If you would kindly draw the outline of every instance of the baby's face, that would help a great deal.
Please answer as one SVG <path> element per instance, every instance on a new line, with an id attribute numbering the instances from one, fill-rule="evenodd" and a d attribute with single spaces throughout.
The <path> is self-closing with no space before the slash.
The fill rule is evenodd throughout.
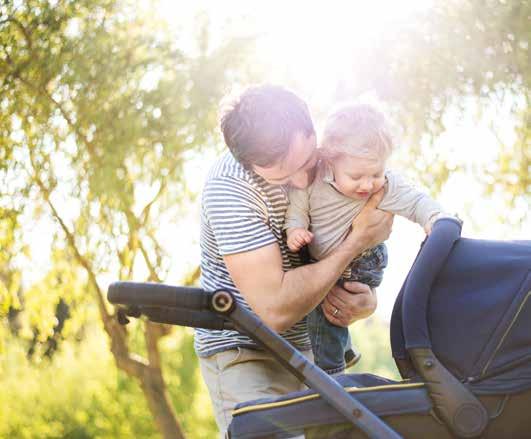
<path id="1" fill-rule="evenodd" d="M 332 161 L 334 175 L 335 187 L 347 197 L 357 200 L 366 200 L 374 193 L 379 191 L 385 185 L 385 177 L 384 175 L 386 160 L 378 158 L 361 158 L 344 155 Z"/>

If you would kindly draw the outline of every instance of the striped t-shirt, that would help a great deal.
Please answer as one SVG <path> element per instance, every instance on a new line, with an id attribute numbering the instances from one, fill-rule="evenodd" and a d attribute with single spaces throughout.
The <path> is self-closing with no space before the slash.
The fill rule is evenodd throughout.
<path id="1" fill-rule="evenodd" d="M 202 195 L 201 214 L 201 287 L 208 291 L 223 289 L 233 292 L 238 303 L 251 309 L 232 281 L 223 259 L 224 255 L 248 252 L 275 243 L 279 245 L 282 255 L 284 272 L 291 269 L 294 255 L 290 253 L 282 237 L 284 218 L 288 203 L 287 193 L 282 186 L 272 185 L 253 172 L 247 170 L 235 160 L 231 153 L 227 153 L 215 163 L 208 175 Z M 236 331 L 195 329 L 195 349 L 199 356 L 206 357 L 225 350 L 238 347 L 259 348 L 250 338 Z M 306 350 L 311 348 L 307 333 L 306 320 L 304 319 L 281 335 L 299 349 Z"/>

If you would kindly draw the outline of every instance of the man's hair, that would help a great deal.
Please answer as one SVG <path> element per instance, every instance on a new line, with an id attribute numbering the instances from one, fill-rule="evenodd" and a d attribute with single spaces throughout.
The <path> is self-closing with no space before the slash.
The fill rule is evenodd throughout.
<path id="1" fill-rule="evenodd" d="M 331 159 L 344 155 L 373 158 L 380 157 L 387 158 L 393 150 L 393 141 L 390 129 L 383 114 L 370 105 L 364 104 L 348 104 L 339 108 L 328 117 L 325 126 L 320 151 L 324 158 Z"/>
<path id="2" fill-rule="evenodd" d="M 316 132 L 306 103 L 292 92 L 279 86 L 269 85 L 259 85 L 250 87 L 237 97 L 226 101 L 222 108 L 221 127 L 226 144 L 236 159 L 245 167 L 249 169 L 253 165 L 264 167 L 269 167 L 281 161 L 287 154 L 294 137 L 298 133 L 302 133 L 308 137 Z"/>

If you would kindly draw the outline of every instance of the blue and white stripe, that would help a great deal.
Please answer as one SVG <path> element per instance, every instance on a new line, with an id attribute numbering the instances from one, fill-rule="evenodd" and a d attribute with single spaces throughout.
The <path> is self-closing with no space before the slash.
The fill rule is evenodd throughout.
<path id="1" fill-rule="evenodd" d="M 218 160 L 209 173 L 203 192 L 201 210 L 201 287 L 206 290 L 226 289 L 234 294 L 239 304 L 250 309 L 231 279 L 224 262 L 223 255 L 251 251 L 276 242 L 280 247 L 283 260 L 283 270 L 287 271 L 298 263 L 296 257 L 290 253 L 283 239 L 282 231 L 288 200 L 284 187 L 270 184 L 253 172 L 245 169 L 228 152 Z M 195 336 L 195 348 L 198 355 L 206 357 L 218 352 L 238 347 L 257 348 L 256 344 L 248 337 L 236 331 L 196 329 Z M 307 333 L 305 318 L 281 335 L 298 348 L 303 350 L 311 348 Z"/>

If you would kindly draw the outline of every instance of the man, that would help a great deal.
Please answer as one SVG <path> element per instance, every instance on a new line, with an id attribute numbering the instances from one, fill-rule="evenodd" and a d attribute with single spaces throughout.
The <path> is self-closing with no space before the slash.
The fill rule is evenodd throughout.
<path id="1" fill-rule="evenodd" d="M 249 307 L 270 327 L 311 358 L 311 348 L 306 328 L 305 316 L 322 302 L 324 314 L 331 323 L 346 327 L 351 323 L 372 314 L 376 306 L 376 294 L 366 285 L 354 282 L 346 283 L 343 289 L 335 284 L 350 261 L 365 250 L 388 238 L 392 223 L 392 215 L 375 209 L 383 194 L 375 195 L 354 222 L 353 230 L 342 244 L 326 258 L 314 264 L 292 268 L 290 254 L 282 235 L 284 217 L 288 202 L 285 186 L 304 188 L 311 183 L 317 161 L 316 139 L 313 124 L 306 104 L 292 92 L 276 86 L 263 85 L 249 88 L 224 111 L 220 125 L 229 151 L 220 158 L 209 173 L 202 196 L 201 225 L 201 286 L 207 290 L 225 289 L 231 291 L 243 305 Z M 223 436 L 231 420 L 231 411 L 238 402 L 301 390 L 304 386 L 280 366 L 271 355 L 259 349 L 248 337 L 235 331 L 214 331 L 197 329 L 194 346 L 200 359 L 200 366 L 212 400 L 217 423 Z"/>

